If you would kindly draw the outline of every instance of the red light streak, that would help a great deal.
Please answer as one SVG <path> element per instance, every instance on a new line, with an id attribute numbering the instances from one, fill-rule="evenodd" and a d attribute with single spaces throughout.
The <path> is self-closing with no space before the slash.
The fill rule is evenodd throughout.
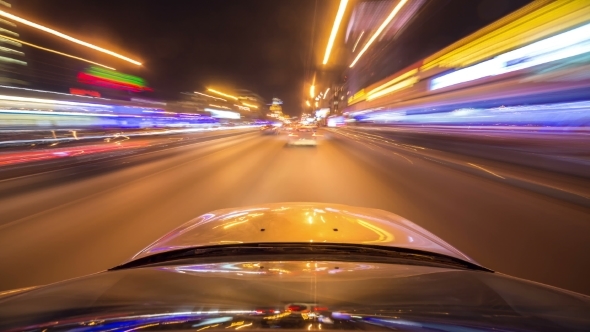
<path id="1" fill-rule="evenodd" d="M 153 89 L 146 87 L 141 86 L 117 81 L 99 77 L 80 72 L 77 76 L 79 82 L 85 84 L 93 85 L 113 89 L 130 91 L 134 92 L 153 91 Z"/>

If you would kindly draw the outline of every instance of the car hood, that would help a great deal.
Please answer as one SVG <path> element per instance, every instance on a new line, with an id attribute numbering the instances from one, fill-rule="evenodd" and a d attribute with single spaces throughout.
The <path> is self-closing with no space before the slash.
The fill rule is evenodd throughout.
<path id="1" fill-rule="evenodd" d="M 219 245 L 258 243 L 321 243 L 366 245 L 391 247 L 424 251 L 448 256 L 475 264 L 473 260 L 441 239 L 419 226 L 395 214 L 381 210 L 334 204 L 304 203 L 276 203 L 232 209 L 217 210 L 203 215 L 182 225 L 161 238 L 134 256 L 133 260 L 148 256 L 185 248 Z"/>

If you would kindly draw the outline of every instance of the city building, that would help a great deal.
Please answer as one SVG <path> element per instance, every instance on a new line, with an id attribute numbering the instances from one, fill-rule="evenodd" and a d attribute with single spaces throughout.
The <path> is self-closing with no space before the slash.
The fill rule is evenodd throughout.
<path id="1" fill-rule="evenodd" d="M 27 64 L 22 43 L 16 41 L 20 36 L 17 30 L 17 25 L 13 22 L 5 18 L 0 18 L 0 85 L 20 86 L 29 84 L 22 73 L 26 70 Z M 0 1 L 0 8 L 11 8 L 12 6 L 11 2 L 4 0 Z"/>

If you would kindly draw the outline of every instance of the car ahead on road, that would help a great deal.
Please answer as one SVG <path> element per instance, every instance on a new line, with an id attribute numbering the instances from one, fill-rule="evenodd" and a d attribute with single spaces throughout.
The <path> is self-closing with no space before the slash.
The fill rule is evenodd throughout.
<path id="1" fill-rule="evenodd" d="M 272 125 L 266 125 L 262 127 L 261 126 L 260 130 L 263 135 L 276 135 L 278 132 L 278 130 L 276 126 Z"/>
<path id="2" fill-rule="evenodd" d="M 300 126 L 295 130 L 289 133 L 287 145 L 290 146 L 317 146 L 317 132 L 315 127 L 309 126 Z"/>
<path id="3" fill-rule="evenodd" d="M 127 262 L 107 271 L 46 286 L 6 292 L 0 297 L 0 331 L 136 331 L 171 330 L 212 331 L 277 329 L 290 330 L 483 331 L 590 331 L 590 298 L 580 294 L 494 272 L 482 266 L 439 238 L 406 219 L 386 211 L 331 204 L 280 203 L 209 212 L 183 225 L 153 243 Z"/>

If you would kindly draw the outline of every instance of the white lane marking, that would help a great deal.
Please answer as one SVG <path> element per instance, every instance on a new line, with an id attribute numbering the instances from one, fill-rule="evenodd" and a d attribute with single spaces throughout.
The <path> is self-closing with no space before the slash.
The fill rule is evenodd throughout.
<path id="1" fill-rule="evenodd" d="M 467 164 L 482 170 L 486 172 L 502 179 L 507 179 L 493 172 L 482 167 L 472 163 L 467 163 Z"/>

